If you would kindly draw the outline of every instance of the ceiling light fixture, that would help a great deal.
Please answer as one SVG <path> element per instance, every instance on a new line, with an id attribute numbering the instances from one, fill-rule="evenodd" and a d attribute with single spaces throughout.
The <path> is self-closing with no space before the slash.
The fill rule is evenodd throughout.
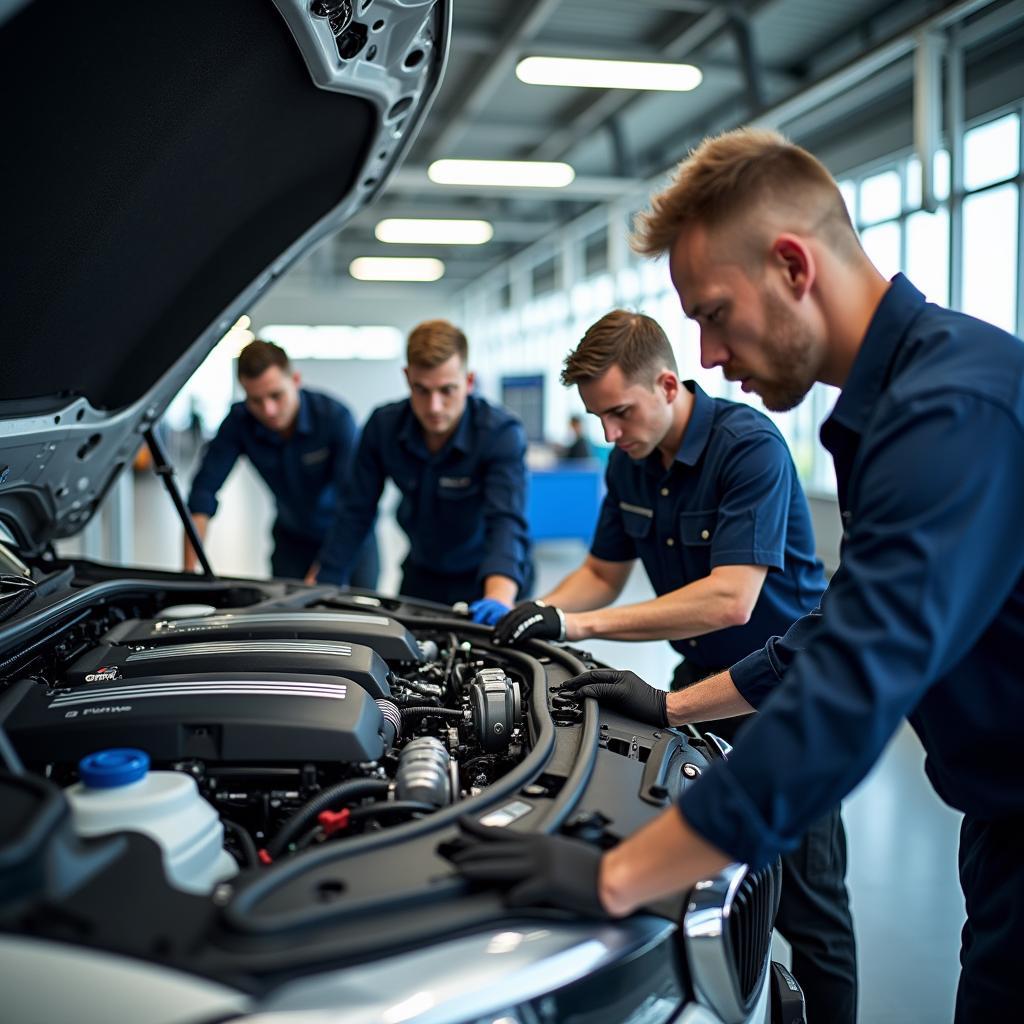
<path id="1" fill-rule="evenodd" d="M 382 220 L 375 227 L 375 237 L 382 242 L 396 244 L 480 245 L 490 241 L 494 233 L 492 225 L 485 220 L 453 219 L 412 219 L 391 218 Z"/>
<path id="2" fill-rule="evenodd" d="M 430 164 L 427 173 L 430 180 L 438 184 L 516 187 L 557 188 L 568 186 L 575 179 L 575 172 L 569 164 L 556 162 L 443 159 Z"/>
<path id="3" fill-rule="evenodd" d="M 444 275 L 445 267 L 441 260 L 430 258 L 359 257 L 352 260 L 349 266 L 349 272 L 354 279 L 365 281 L 414 281 L 425 282 L 436 281 Z"/>
<path id="4" fill-rule="evenodd" d="M 526 84 L 554 86 L 663 91 L 691 91 L 702 82 L 702 72 L 694 65 L 632 61 L 532 56 L 522 59 L 516 67 L 516 76 Z"/>

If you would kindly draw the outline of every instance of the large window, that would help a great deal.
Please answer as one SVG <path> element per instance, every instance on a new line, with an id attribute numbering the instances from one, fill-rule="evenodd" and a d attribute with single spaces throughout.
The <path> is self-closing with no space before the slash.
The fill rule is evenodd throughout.
<path id="1" fill-rule="evenodd" d="M 887 278 L 902 270 L 930 301 L 953 306 L 1018 334 L 1024 326 L 1018 284 L 1021 277 L 1021 109 L 1017 108 L 969 125 L 962 138 L 963 189 L 952 190 L 950 153 L 940 150 L 932 167 L 936 210 L 922 209 L 922 173 L 917 158 L 907 152 L 845 177 L 838 183 L 867 253 Z M 593 321 L 617 305 L 646 312 L 662 324 L 673 343 L 681 376 L 694 378 L 710 394 L 763 407 L 758 396 L 744 394 L 720 374 L 700 367 L 697 326 L 683 317 L 664 262 L 627 258 L 618 268 L 588 255 L 597 236 L 590 226 L 574 241 L 564 242 L 577 248 L 565 265 L 582 267 L 582 280 L 566 284 L 568 291 L 540 294 L 533 288 L 532 299 L 496 314 L 483 295 L 467 300 L 465 320 L 470 326 L 474 355 L 485 384 L 495 385 L 504 373 L 546 373 L 545 416 L 548 431 L 557 441 L 570 413 L 583 410 L 574 389 L 567 391 L 557 382 L 561 361 Z M 808 491 L 834 494 L 835 479 L 831 461 L 817 439 L 820 425 L 836 401 L 836 389 L 817 384 L 803 404 L 786 414 L 770 414 L 786 438 Z M 599 424 L 588 416 L 592 440 L 601 443 Z M 953 238 L 961 238 L 960 249 L 953 260 Z"/>

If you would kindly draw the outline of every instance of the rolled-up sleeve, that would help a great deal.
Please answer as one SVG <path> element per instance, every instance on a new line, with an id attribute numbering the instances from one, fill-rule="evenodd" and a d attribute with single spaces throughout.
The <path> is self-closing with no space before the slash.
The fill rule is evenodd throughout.
<path id="1" fill-rule="evenodd" d="M 368 420 L 362 434 L 350 469 L 339 488 L 339 496 L 334 518 L 317 558 L 320 565 L 318 581 L 346 585 L 361 545 L 373 527 L 379 502 L 387 476 L 383 460 L 381 446 L 384 442 L 379 415 L 375 413 Z"/>
<path id="2" fill-rule="evenodd" d="M 762 430 L 740 439 L 732 448 L 722 471 L 722 495 L 718 510 L 710 558 L 711 566 L 743 564 L 761 565 L 780 570 L 785 567 L 786 531 L 794 474 L 793 463 L 783 440 L 774 433 Z"/>
<path id="3" fill-rule="evenodd" d="M 525 463 L 526 441 L 524 429 L 518 422 L 509 421 L 498 429 L 484 469 L 482 498 L 485 529 L 485 552 L 477 574 L 481 580 L 491 575 L 501 575 L 511 578 L 522 588 L 526 578 L 529 553 L 525 508 L 526 500 L 526 480 Z"/>
<path id="4" fill-rule="evenodd" d="M 824 594 L 819 621 L 803 621 L 808 634 L 778 641 L 738 666 L 741 688 L 780 672 L 785 675 L 760 707 L 728 761 L 716 763 L 680 800 L 681 813 L 702 836 L 731 856 L 758 867 L 797 843 L 808 826 L 852 790 L 876 761 L 895 729 L 941 675 L 965 656 L 996 616 L 1024 569 L 1019 540 L 1019 510 L 1024 500 L 1024 439 L 1014 418 L 999 405 L 974 395 L 945 393 L 890 403 L 861 443 L 857 471 L 850 483 L 850 520 L 843 550 L 843 568 Z"/>
<path id="5" fill-rule="evenodd" d="M 236 414 L 233 409 L 221 424 L 215 436 L 206 448 L 198 471 L 193 479 L 187 504 L 190 513 L 214 516 L 218 506 L 217 494 L 241 453 L 241 432 Z"/>

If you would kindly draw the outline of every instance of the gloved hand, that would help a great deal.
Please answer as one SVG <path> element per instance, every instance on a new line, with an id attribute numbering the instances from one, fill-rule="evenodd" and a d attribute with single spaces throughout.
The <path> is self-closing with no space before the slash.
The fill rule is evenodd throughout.
<path id="1" fill-rule="evenodd" d="M 667 693 L 651 686 L 633 672 L 604 669 L 598 669 L 582 673 L 562 684 L 558 693 L 581 698 L 590 697 L 596 699 L 601 706 L 650 725 L 666 728 L 669 724 L 667 714 Z"/>
<path id="2" fill-rule="evenodd" d="M 599 901 L 598 880 L 602 851 L 597 847 L 580 840 L 557 835 L 515 833 L 505 828 L 485 826 L 468 817 L 461 817 L 458 822 L 465 837 L 454 849 L 444 853 L 466 880 L 504 889 L 506 904 L 511 907 L 542 906 L 562 908 L 593 918 L 606 918 L 610 916 Z"/>
<path id="3" fill-rule="evenodd" d="M 560 609 L 546 605 L 541 601 L 530 601 L 518 605 L 500 620 L 495 629 L 494 639 L 497 644 L 512 646 L 531 639 L 544 640 L 565 640 L 565 623 L 564 616 Z"/>
<path id="4" fill-rule="evenodd" d="M 510 610 L 510 606 L 500 601 L 490 598 L 482 598 L 472 603 L 469 607 L 469 612 L 473 622 L 493 626 Z"/>

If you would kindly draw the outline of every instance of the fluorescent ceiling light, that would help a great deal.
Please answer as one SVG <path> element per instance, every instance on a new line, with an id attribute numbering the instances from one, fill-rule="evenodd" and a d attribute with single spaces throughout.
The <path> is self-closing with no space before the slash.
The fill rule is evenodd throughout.
<path id="1" fill-rule="evenodd" d="M 517 64 L 516 75 L 523 82 L 537 85 L 665 91 L 691 91 L 702 82 L 702 72 L 692 65 L 648 62 L 535 56 L 525 58 Z"/>
<path id="2" fill-rule="evenodd" d="M 429 258 L 358 257 L 349 264 L 349 272 L 353 278 L 366 281 L 434 281 L 440 279 L 446 270 L 441 260 Z"/>
<path id="3" fill-rule="evenodd" d="M 437 219 L 404 219 L 392 218 L 380 221 L 375 228 L 375 238 L 386 243 L 409 243 L 475 245 L 484 244 L 493 237 L 493 227 L 489 222 L 481 220 Z"/>
<path id="4" fill-rule="evenodd" d="M 558 162 L 444 159 L 436 161 L 429 166 L 427 172 L 429 179 L 435 183 L 457 185 L 475 185 L 517 187 L 541 187 L 556 188 L 568 186 L 575 179 L 575 172 L 570 165 Z"/>

